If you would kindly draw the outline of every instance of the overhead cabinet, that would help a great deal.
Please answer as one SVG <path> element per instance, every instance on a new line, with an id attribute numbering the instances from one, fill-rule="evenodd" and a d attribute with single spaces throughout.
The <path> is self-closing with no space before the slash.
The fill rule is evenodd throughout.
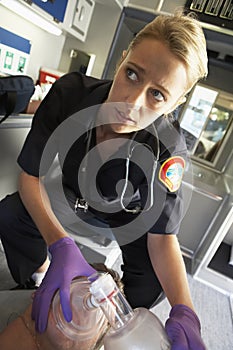
<path id="1" fill-rule="evenodd" d="M 60 29 L 84 42 L 86 39 L 89 27 L 93 13 L 95 4 L 95 0 L 56 0 L 52 1 L 32 0 L 31 6 L 32 10 L 33 10 L 49 21 L 54 23 L 55 22 Z"/>
<path id="2" fill-rule="evenodd" d="M 32 0 L 33 3 L 53 17 L 56 20 L 54 21 L 63 22 L 65 14 L 68 1 L 69 0 L 52 1 L 36 0 Z"/>
<path id="3" fill-rule="evenodd" d="M 89 27 L 93 13 L 95 4 L 96 3 L 92 0 L 70 0 L 68 3 L 63 23 L 61 24 L 61 28 L 72 35 L 76 37 L 80 40 L 84 42 L 86 39 Z"/>

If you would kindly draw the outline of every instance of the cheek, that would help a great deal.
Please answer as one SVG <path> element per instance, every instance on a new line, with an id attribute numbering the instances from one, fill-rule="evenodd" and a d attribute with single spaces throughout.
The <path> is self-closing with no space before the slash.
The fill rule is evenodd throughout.
<path id="1" fill-rule="evenodd" d="M 173 101 L 166 102 L 163 106 L 156 109 L 156 113 L 160 115 L 160 116 L 162 115 L 166 115 L 174 111 L 179 104 L 177 100 L 171 100 Z"/>
<path id="2" fill-rule="evenodd" d="M 148 108 L 144 108 L 140 110 L 139 125 L 140 129 L 143 129 L 150 125 L 152 123 L 162 115 L 164 113 L 159 112 L 159 110 L 152 110 Z"/>
<path id="3" fill-rule="evenodd" d="M 124 73 L 120 70 L 116 75 L 114 78 L 114 80 L 111 88 L 106 102 L 123 102 L 124 100 L 124 95 L 125 95 L 127 91 L 127 87 L 123 74 Z"/>
<path id="4" fill-rule="evenodd" d="M 91 313 L 84 310 L 79 310 L 79 312 L 73 315 L 73 322 L 81 327 L 85 324 L 84 328 L 88 328 L 92 324 L 96 325 L 92 332 L 91 331 L 90 336 L 82 335 L 77 332 L 77 338 L 74 340 L 70 339 L 61 332 L 57 326 L 52 312 L 49 313 L 48 325 L 45 333 L 40 336 L 47 337 L 42 340 L 44 340 L 43 344 L 50 345 L 49 349 L 63 350 L 67 349 L 72 350 L 88 350 L 92 349 L 105 330 L 107 325 L 106 317 L 101 313 L 101 317 L 94 313 L 91 319 Z M 79 333 L 82 333 L 81 329 Z M 97 330 L 97 325 L 99 329 Z"/>
<path id="5" fill-rule="evenodd" d="M 93 348 L 105 331 L 107 326 L 107 321 L 104 320 L 102 326 L 99 330 L 99 332 L 94 335 L 94 336 L 87 339 L 82 339 L 82 337 L 77 337 L 77 341 L 69 339 L 65 336 L 64 336 L 62 332 L 58 330 L 52 317 L 50 317 L 49 320 L 48 326 L 46 332 L 47 338 L 51 346 L 52 346 L 51 349 L 62 350 L 68 349 L 71 350 L 88 350 L 93 349 Z M 82 315 L 80 315 L 80 316 L 84 322 L 85 324 L 85 316 L 83 320 Z"/>
<path id="6" fill-rule="evenodd" d="M 74 348 L 73 347 L 74 341 L 70 339 L 67 338 L 57 327 L 54 319 L 51 312 L 50 312 L 48 321 L 48 325 L 46 330 L 46 334 L 47 338 L 52 346 L 57 350 L 70 349 Z"/>
<path id="7" fill-rule="evenodd" d="M 117 87 L 118 86 L 114 84 L 111 89 L 110 91 L 107 99 L 106 102 L 115 102 L 119 101 L 120 95 L 119 91 L 121 90 Z"/>

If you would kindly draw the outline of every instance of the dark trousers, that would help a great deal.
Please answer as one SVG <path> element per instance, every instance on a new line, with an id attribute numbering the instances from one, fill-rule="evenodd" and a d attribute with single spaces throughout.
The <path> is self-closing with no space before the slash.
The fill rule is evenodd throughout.
<path id="1" fill-rule="evenodd" d="M 0 236 L 4 249 L 8 265 L 13 278 L 18 283 L 24 283 L 43 263 L 47 256 L 47 246 L 40 233 L 22 203 L 18 193 L 15 193 L 4 198 L 0 203 Z M 144 235 L 138 239 L 121 247 L 123 262 L 122 270 L 123 274 L 124 291 L 129 302 L 133 308 L 141 306 L 148 308 L 152 307 L 159 295 L 161 295 L 162 289 L 151 264 L 147 249 L 147 235 Z"/>

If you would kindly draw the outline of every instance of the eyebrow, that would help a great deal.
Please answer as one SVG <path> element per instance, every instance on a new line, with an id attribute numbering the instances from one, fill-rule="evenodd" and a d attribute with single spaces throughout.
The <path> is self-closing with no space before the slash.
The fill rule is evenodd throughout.
<path id="1" fill-rule="evenodd" d="M 133 62 L 129 61 L 127 62 L 132 65 L 140 72 L 144 75 L 146 74 L 146 73 L 145 69 Z M 171 93 L 163 86 L 162 85 L 153 83 L 153 84 L 163 91 L 168 95 L 171 96 Z"/>

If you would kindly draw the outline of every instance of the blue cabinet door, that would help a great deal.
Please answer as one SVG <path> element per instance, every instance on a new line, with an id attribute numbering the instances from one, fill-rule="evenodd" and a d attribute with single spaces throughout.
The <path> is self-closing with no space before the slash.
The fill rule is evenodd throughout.
<path id="1" fill-rule="evenodd" d="M 32 0 L 33 4 L 34 3 L 46 12 L 48 13 L 60 22 L 63 22 L 67 5 L 68 1 L 68 0 L 49 0 L 45 2 L 41 0 Z"/>

